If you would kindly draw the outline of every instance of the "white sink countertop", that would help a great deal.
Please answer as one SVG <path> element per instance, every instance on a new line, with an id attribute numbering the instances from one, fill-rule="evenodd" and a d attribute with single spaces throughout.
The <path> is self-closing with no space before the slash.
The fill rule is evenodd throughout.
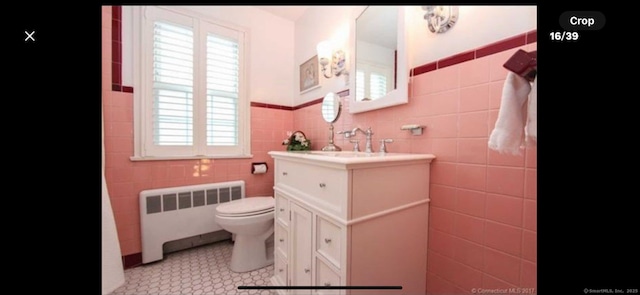
<path id="1" fill-rule="evenodd" d="M 346 165 L 355 164 L 391 163 L 399 161 L 417 161 L 424 160 L 428 163 L 435 159 L 435 155 L 431 154 L 396 153 L 382 153 L 376 152 L 372 153 L 347 151 L 271 151 L 267 153 L 275 158 L 287 158 L 311 161 L 315 161 Z"/>

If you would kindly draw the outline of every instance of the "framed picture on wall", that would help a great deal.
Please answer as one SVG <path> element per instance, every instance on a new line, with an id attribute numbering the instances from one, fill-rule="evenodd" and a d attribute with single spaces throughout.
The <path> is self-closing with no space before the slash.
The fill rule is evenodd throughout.
<path id="1" fill-rule="evenodd" d="M 303 93 L 319 87 L 319 75 L 318 56 L 316 55 L 311 58 L 300 65 L 300 73 L 299 77 L 300 83 L 300 92 Z"/>

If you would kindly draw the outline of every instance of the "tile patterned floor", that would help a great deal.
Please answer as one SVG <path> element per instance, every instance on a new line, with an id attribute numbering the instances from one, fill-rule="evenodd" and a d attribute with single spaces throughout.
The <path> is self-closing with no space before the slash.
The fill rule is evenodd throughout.
<path id="1" fill-rule="evenodd" d="M 253 294 L 266 295 L 271 294 L 271 290 L 247 289 L 237 289 L 238 286 L 272 286 L 269 280 L 273 275 L 273 265 L 245 273 L 235 273 L 228 268 L 231 256 L 233 244 L 230 239 L 211 244 L 167 254 L 163 260 L 125 270 L 125 284 L 114 291 L 109 295 L 132 295 L 155 294 L 159 295 L 196 294 L 229 294 L 246 295 Z"/>

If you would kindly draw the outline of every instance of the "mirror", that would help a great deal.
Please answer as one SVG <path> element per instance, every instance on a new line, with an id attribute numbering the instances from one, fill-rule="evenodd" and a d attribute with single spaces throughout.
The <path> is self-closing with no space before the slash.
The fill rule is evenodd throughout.
<path id="1" fill-rule="evenodd" d="M 325 121 L 329 123 L 333 123 L 337 120 L 341 110 L 340 99 L 339 95 L 331 92 L 324 96 L 322 103 L 322 115 Z"/>
<path id="2" fill-rule="evenodd" d="M 350 100 L 349 110 L 352 113 L 362 112 L 408 103 L 408 59 L 406 50 L 405 10 L 404 6 L 369 6 L 354 12 L 355 20 L 351 28 L 351 60 L 355 61 L 355 69 L 350 76 Z"/>
<path id="3" fill-rule="evenodd" d="M 322 148 L 323 151 L 342 151 L 338 146 L 334 145 L 334 131 L 333 123 L 338 119 L 341 109 L 341 105 L 340 96 L 337 94 L 332 92 L 328 92 L 323 99 L 321 108 L 322 116 L 325 121 L 330 124 L 329 133 L 329 141 L 328 145 Z"/>

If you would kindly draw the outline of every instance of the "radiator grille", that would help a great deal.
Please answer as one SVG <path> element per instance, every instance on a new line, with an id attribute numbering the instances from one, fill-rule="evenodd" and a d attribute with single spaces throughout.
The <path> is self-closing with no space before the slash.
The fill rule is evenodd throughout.
<path id="1" fill-rule="evenodd" d="M 216 189 L 191 191 L 182 191 L 177 193 L 172 193 L 147 196 L 146 199 L 146 214 L 150 214 L 157 213 L 179 209 L 186 209 L 194 207 L 204 206 L 206 198 L 206 205 L 216 205 L 220 203 L 228 202 L 231 200 L 236 200 L 242 198 L 242 186 L 233 186 Z M 177 196 L 178 200 L 176 203 L 176 197 Z"/>
<path id="2" fill-rule="evenodd" d="M 245 197 L 245 185 L 243 180 L 226 182 L 148 190 L 142 191 L 140 195 L 140 208 L 143 264 L 164 258 L 163 257 L 162 245 L 167 242 L 222 230 L 215 222 L 215 208 L 220 204 Z"/>

